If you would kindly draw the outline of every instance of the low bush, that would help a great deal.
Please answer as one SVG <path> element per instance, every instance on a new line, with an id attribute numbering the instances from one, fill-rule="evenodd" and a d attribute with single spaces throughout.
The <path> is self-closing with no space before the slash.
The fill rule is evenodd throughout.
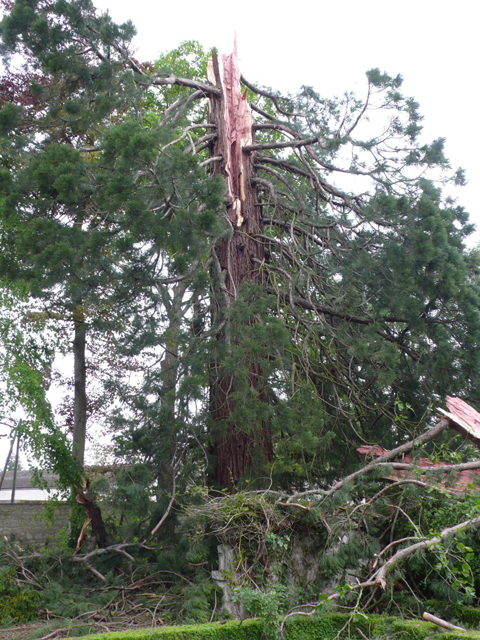
<path id="1" fill-rule="evenodd" d="M 13 623 L 22 623 L 27 622 L 35 618 L 38 613 L 39 597 L 39 593 L 30 589 L 20 589 L 15 579 L 15 571 L 9 568 L 7 569 L 0 569 L 0 624 Z"/>

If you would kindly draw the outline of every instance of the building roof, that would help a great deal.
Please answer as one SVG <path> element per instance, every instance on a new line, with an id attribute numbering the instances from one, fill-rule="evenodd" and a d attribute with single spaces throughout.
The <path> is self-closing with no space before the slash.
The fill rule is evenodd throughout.
<path id="1" fill-rule="evenodd" d="M 456 472 L 455 479 L 452 488 L 457 491 L 465 491 L 467 488 L 480 485 L 480 469 Z M 398 457 L 395 461 L 418 466 L 424 469 L 426 474 L 429 471 L 435 471 L 435 467 L 453 466 L 453 463 L 443 462 L 434 462 L 427 458 L 413 458 L 407 455 L 403 455 Z M 366 457 L 371 457 L 376 458 L 390 452 L 378 446 L 373 446 L 365 445 L 357 448 L 358 452 Z M 395 470 L 394 475 L 396 476 L 405 477 L 407 471 L 399 470 Z M 446 484 L 442 482 L 439 484 Z"/>
<path id="2" fill-rule="evenodd" d="M 33 489 L 38 488 L 36 485 L 32 484 L 33 473 L 30 471 L 17 471 L 15 490 L 18 491 L 25 489 Z M 56 488 L 57 484 L 58 478 L 55 474 L 48 472 L 43 472 L 42 476 L 47 485 L 48 488 Z M 2 490 L 12 490 L 13 482 L 14 471 L 7 471 L 2 486 Z"/>
<path id="3" fill-rule="evenodd" d="M 447 418 L 449 426 L 477 445 L 480 445 L 480 413 L 460 398 L 447 395 L 446 402 L 449 411 L 438 409 L 440 414 Z M 476 485 L 480 485 L 480 469 L 457 471 L 452 489 L 459 492 Z M 415 465 L 425 469 L 425 472 L 435 470 L 435 467 L 443 467 L 454 466 L 450 462 L 434 462 L 426 458 L 417 458 L 413 459 L 407 455 L 400 455 L 396 461 Z M 365 445 L 357 448 L 358 453 L 367 457 L 377 458 L 390 452 L 378 446 Z M 408 472 L 396 469 L 394 476 L 405 477 Z M 445 485 L 445 482 L 439 483 Z"/>

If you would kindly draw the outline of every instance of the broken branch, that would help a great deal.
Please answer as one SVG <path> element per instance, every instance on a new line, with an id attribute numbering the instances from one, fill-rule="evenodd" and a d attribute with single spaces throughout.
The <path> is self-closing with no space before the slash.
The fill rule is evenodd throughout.
<path id="1" fill-rule="evenodd" d="M 451 537 L 460 532 L 472 528 L 480 527 L 480 516 L 462 522 L 454 526 L 443 529 L 439 535 L 420 541 L 397 552 L 379 569 L 374 573 L 369 582 L 373 582 L 378 585 L 384 590 L 386 586 L 386 579 L 388 575 L 396 565 L 402 562 L 407 558 L 418 550 L 427 549 L 441 543 Z"/>
<path id="2" fill-rule="evenodd" d="M 466 629 L 452 624 L 427 612 L 423 612 L 423 619 L 434 624 L 443 628 L 451 630 L 455 630 L 466 631 Z"/>

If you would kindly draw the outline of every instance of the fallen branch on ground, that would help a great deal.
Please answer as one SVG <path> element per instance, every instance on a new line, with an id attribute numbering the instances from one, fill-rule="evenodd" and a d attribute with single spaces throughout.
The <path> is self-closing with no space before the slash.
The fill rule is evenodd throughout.
<path id="1" fill-rule="evenodd" d="M 424 621 L 425 620 L 443 628 L 451 630 L 455 630 L 466 631 L 466 629 L 452 624 L 425 611 L 423 614 Z"/>

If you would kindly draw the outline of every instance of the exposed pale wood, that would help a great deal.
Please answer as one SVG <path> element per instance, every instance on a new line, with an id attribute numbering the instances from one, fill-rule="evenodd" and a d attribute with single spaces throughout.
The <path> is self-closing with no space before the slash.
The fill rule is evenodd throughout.
<path id="1" fill-rule="evenodd" d="M 61 634 L 64 634 L 69 631 L 69 627 L 63 627 L 54 630 L 46 635 L 42 636 L 39 640 L 49 640 L 49 639 Z"/>
<path id="2" fill-rule="evenodd" d="M 445 430 L 448 425 L 447 419 L 442 419 L 432 428 L 416 437 L 412 440 L 390 451 L 386 451 L 385 453 L 362 468 L 343 478 L 334 483 L 328 490 L 318 489 L 313 489 L 295 493 L 288 498 L 287 502 L 291 502 L 299 498 L 314 494 L 320 495 L 326 497 L 332 495 L 347 483 L 368 472 L 374 467 L 390 461 L 432 440 Z"/>
<path id="3" fill-rule="evenodd" d="M 168 516 L 173 506 L 176 496 L 176 470 L 177 472 L 176 466 L 172 466 L 172 491 L 170 500 L 164 513 L 157 524 L 152 530 L 150 534 L 151 536 L 155 535 L 161 526 Z"/>
<path id="4" fill-rule="evenodd" d="M 435 624 L 443 628 L 451 630 L 457 630 L 464 631 L 467 629 L 452 624 L 427 612 L 423 612 L 423 619 L 427 621 Z"/>
<path id="5" fill-rule="evenodd" d="M 87 517 L 83 524 L 79 535 L 77 541 L 75 552 L 77 552 L 80 550 L 86 535 L 86 532 L 88 527 L 91 522 L 91 519 L 88 515 Z"/>
<path id="6" fill-rule="evenodd" d="M 379 569 L 375 573 L 366 584 L 370 585 L 375 584 L 385 589 L 387 584 L 386 580 L 388 575 L 392 570 L 396 566 L 404 561 L 414 553 L 418 551 L 434 547 L 438 544 L 456 535 L 461 531 L 480 527 L 480 516 L 468 520 L 460 523 L 454 526 L 445 528 L 436 536 L 422 540 L 398 551 Z"/>
<path id="7" fill-rule="evenodd" d="M 221 91 L 216 87 L 199 81 L 186 78 L 181 78 L 172 74 L 167 76 L 154 75 L 149 81 L 149 83 L 158 86 L 163 86 L 174 85 L 190 87 L 201 91 L 206 95 L 219 95 Z"/>
<path id="8" fill-rule="evenodd" d="M 466 437 L 480 447 L 480 414 L 472 407 L 460 398 L 457 397 L 447 396 L 446 401 L 449 411 L 446 411 L 441 408 L 437 410 L 449 420 L 450 426 Z"/>

